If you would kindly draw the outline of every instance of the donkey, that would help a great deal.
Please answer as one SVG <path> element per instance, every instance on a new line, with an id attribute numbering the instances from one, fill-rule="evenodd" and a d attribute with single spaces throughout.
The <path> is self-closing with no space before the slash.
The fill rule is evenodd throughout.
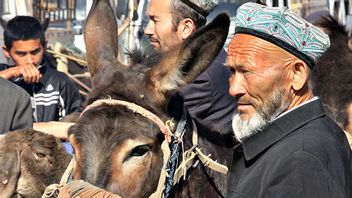
<path id="1" fill-rule="evenodd" d="M 226 166 L 232 161 L 232 149 L 225 142 L 232 139 L 224 136 L 198 124 L 198 141 L 194 132 L 196 128 L 187 112 L 183 107 L 182 97 L 178 94 L 177 89 L 195 79 L 213 60 L 222 47 L 227 36 L 230 21 L 226 14 L 221 14 L 211 23 L 205 27 L 198 30 L 182 47 L 180 51 L 174 51 L 163 55 L 156 53 L 147 54 L 136 50 L 131 53 L 131 63 L 128 68 L 117 61 L 116 25 L 114 13 L 107 0 L 95 0 L 86 21 L 84 34 L 87 50 L 87 60 L 93 80 L 93 89 L 88 98 L 88 105 L 78 121 L 68 131 L 69 139 L 74 148 L 75 156 L 75 164 L 73 175 L 74 180 L 84 180 L 96 186 L 124 197 L 149 197 L 159 186 L 162 171 L 165 166 L 163 155 L 163 142 L 168 141 L 176 136 L 170 134 L 168 129 L 177 127 L 176 131 L 181 131 L 179 138 L 180 152 L 176 159 L 181 163 L 183 150 L 195 148 Z M 207 168 L 211 161 L 196 163 L 205 156 L 199 155 L 189 166 L 187 173 L 173 186 L 166 189 L 171 197 L 224 197 L 227 185 L 227 176 Z"/>
<path id="2" fill-rule="evenodd" d="M 323 56 L 319 60 L 312 74 L 313 89 L 314 93 L 320 97 L 323 103 L 323 105 L 327 113 L 332 119 L 338 123 L 340 127 L 352 134 L 352 114 L 348 110 L 352 104 L 352 66 L 351 68 L 352 60 L 352 54 L 350 46 L 351 42 L 349 39 L 348 33 L 343 25 L 338 23 L 336 19 L 330 16 L 322 17 L 314 23 L 320 27 L 329 35 L 331 42 L 331 46 Z"/>
<path id="3" fill-rule="evenodd" d="M 71 158 L 70 154 L 67 154 L 63 146 L 59 140 L 53 136 L 40 132 L 32 130 L 18 130 L 16 131 L 10 132 L 0 137 L 0 197 L 4 198 L 11 197 L 41 197 L 42 194 L 47 186 L 53 183 L 58 183 Z"/>

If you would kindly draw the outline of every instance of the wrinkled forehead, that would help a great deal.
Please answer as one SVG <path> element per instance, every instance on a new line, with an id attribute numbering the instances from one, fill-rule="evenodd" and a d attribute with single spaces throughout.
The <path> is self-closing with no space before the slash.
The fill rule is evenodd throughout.
<path id="1" fill-rule="evenodd" d="M 255 36 L 247 34 L 246 34 L 239 33 L 234 35 L 229 44 L 228 49 L 228 60 L 234 59 L 236 56 L 243 55 L 249 55 L 253 57 L 254 58 L 258 59 L 262 58 L 266 60 L 271 60 L 272 58 L 276 59 L 288 57 L 293 57 L 293 55 L 284 49 L 270 42 Z"/>

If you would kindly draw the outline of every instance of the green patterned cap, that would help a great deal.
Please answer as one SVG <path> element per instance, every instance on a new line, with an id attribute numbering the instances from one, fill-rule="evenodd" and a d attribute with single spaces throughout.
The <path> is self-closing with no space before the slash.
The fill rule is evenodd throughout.
<path id="1" fill-rule="evenodd" d="M 201 14 L 206 17 L 207 16 L 208 16 L 211 11 L 219 4 L 219 0 L 180 0 Z"/>
<path id="2" fill-rule="evenodd" d="M 313 68 L 318 58 L 330 47 L 330 41 L 328 36 L 318 28 L 303 19 L 295 13 L 287 8 L 269 7 L 254 3 L 246 3 L 238 8 L 235 23 L 235 33 L 243 33 L 252 35 L 268 41 L 286 50 L 306 62 L 310 68 Z"/>

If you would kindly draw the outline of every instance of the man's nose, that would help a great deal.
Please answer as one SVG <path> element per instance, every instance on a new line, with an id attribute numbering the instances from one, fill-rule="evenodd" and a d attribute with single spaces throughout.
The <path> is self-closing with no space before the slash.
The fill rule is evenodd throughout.
<path id="1" fill-rule="evenodd" d="M 147 25 L 144 30 L 144 34 L 147 35 L 153 35 L 154 33 L 153 28 L 153 24 L 149 21 Z"/>
<path id="2" fill-rule="evenodd" d="M 30 64 L 35 64 L 35 59 L 32 55 L 28 54 L 27 54 L 26 58 L 26 62 Z"/>
<path id="3" fill-rule="evenodd" d="M 244 95 L 246 92 L 246 90 L 243 84 L 244 83 L 240 75 L 234 75 L 234 74 L 230 77 L 229 81 L 230 85 L 229 92 L 231 96 L 235 97 L 240 95 Z"/>

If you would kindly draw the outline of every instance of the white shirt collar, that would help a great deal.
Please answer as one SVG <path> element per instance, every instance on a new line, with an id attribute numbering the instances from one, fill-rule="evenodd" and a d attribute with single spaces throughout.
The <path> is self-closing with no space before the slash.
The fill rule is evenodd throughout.
<path id="1" fill-rule="evenodd" d="M 316 95 L 314 98 L 313 96 L 313 98 L 302 103 L 297 106 L 296 106 L 291 109 L 284 112 L 274 119 L 275 120 L 289 113 L 290 112 L 291 112 L 300 107 L 316 100 L 319 99 Z"/>

